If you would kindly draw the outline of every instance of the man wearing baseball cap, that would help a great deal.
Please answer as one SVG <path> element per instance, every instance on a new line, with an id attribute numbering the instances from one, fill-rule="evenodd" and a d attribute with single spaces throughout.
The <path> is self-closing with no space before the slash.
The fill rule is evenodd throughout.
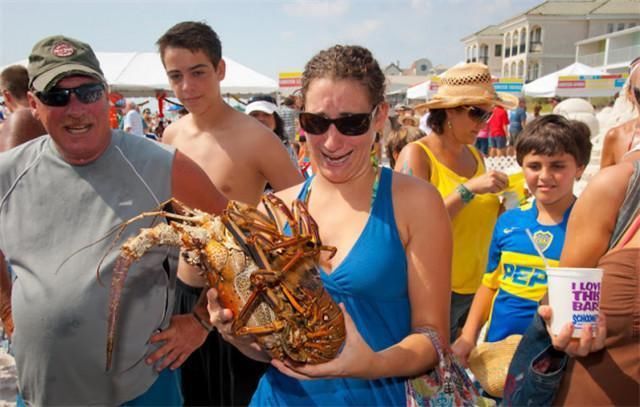
<path id="1" fill-rule="evenodd" d="M 175 370 L 197 345 L 189 343 L 190 335 L 204 328 L 194 315 L 179 315 L 170 319 L 175 271 L 168 266 L 169 250 L 153 250 L 133 265 L 125 285 L 114 348 L 112 368 L 105 370 L 109 284 L 118 252 L 111 249 L 111 232 L 125 221 L 145 211 L 152 211 L 173 196 L 190 206 L 217 213 L 227 203 L 199 167 L 175 149 L 109 128 L 107 85 L 98 60 L 88 44 L 63 36 L 52 36 L 37 42 L 29 58 L 29 103 L 33 114 L 41 120 L 48 133 L 0 155 L 0 248 L 17 276 L 12 289 L 12 309 L 15 328 L 13 337 L 20 392 L 18 403 L 33 405 L 119 405 L 125 403 L 182 404 Z M 153 223 L 147 220 L 129 224 L 118 244 Z M 103 255 L 104 259 L 99 270 L 100 282 L 95 271 Z M 205 307 L 194 310 L 207 318 Z"/>

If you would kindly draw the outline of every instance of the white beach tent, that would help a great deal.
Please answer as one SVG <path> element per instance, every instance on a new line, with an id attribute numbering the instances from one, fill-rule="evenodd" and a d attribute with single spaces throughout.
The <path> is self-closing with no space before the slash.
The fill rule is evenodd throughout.
<path id="1" fill-rule="evenodd" d="M 431 80 L 428 80 L 408 88 L 406 94 L 407 99 L 428 99 L 432 96 L 430 90 L 431 84 Z"/>
<path id="2" fill-rule="evenodd" d="M 155 97 L 157 91 L 166 91 L 170 96 L 171 92 L 164 68 L 158 52 L 96 52 L 97 56 L 104 74 L 113 91 L 119 92 L 126 97 Z M 225 78 L 221 83 L 221 92 L 224 94 L 243 95 L 261 93 L 272 93 L 278 91 L 278 82 L 228 58 L 224 57 L 226 64 L 226 73 Z M 27 66 L 27 59 L 15 63 Z"/>
<path id="3" fill-rule="evenodd" d="M 524 85 L 523 91 L 526 96 L 533 97 L 551 97 L 556 96 L 558 81 L 559 76 L 599 75 L 605 74 L 599 70 L 583 64 L 576 62 L 560 70 L 544 76 Z M 583 95 L 586 97 L 591 96 L 588 94 Z"/>

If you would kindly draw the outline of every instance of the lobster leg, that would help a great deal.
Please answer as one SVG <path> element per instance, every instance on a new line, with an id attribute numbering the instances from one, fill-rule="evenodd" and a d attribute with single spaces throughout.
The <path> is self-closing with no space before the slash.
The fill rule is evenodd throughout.
<path id="1" fill-rule="evenodd" d="M 111 368 L 114 345 L 114 341 L 119 313 L 120 299 L 127 275 L 131 264 L 139 259 L 151 248 L 157 246 L 166 245 L 180 247 L 183 240 L 182 234 L 187 233 L 184 229 L 181 230 L 177 224 L 168 225 L 164 223 L 161 223 L 152 228 L 144 229 L 138 235 L 127 240 L 121 249 L 121 254 L 118 258 L 113 272 L 111 288 L 109 295 L 109 306 L 107 348 L 107 355 L 106 366 L 107 372 Z M 183 216 L 159 212 L 168 216 Z"/>

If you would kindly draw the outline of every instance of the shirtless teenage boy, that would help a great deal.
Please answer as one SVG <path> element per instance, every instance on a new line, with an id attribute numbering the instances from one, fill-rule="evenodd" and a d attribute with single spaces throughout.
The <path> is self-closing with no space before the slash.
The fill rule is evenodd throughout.
<path id="1" fill-rule="evenodd" d="M 169 82 L 175 94 L 190 113 L 168 127 L 163 134 L 163 142 L 173 145 L 201 166 L 220 191 L 228 198 L 252 204 L 258 203 L 267 182 L 277 191 L 301 182 L 302 178 L 290 159 L 285 148 L 275 134 L 256 120 L 235 110 L 222 100 L 220 84 L 225 75 L 225 63 L 221 56 L 221 44 L 217 35 L 207 24 L 196 22 L 182 22 L 169 29 L 157 42 Z M 247 404 L 266 365 L 262 365 L 247 358 L 215 334 L 210 335 L 204 346 L 193 354 L 182 367 L 184 404 L 230 405 Z M 192 268 L 181 262 L 178 273 L 180 281 L 176 290 L 176 313 L 188 312 L 205 285 L 204 279 Z"/>

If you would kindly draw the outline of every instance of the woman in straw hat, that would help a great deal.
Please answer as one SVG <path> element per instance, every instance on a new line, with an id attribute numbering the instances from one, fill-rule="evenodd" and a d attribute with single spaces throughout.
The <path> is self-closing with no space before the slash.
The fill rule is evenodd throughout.
<path id="1" fill-rule="evenodd" d="M 436 190 L 426 183 L 371 163 L 370 153 L 376 132 L 381 130 L 387 117 L 388 106 L 384 100 L 384 75 L 369 50 L 361 47 L 336 45 L 317 54 L 307 63 L 303 76 L 304 109 L 299 116 L 300 125 L 305 132 L 315 174 L 304 183 L 277 193 L 287 203 L 297 198 L 307 201 L 309 211 L 317 223 L 322 243 L 338 248 L 335 257 L 321 257 L 321 278 L 327 291 L 337 303 L 342 303 L 346 329 L 346 342 L 339 355 L 328 363 L 298 366 L 271 359 L 272 366 L 262 378 L 251 405 L 406 405 L 404 378 L 426 372 L 435 366 L 438 358 L 434 347 L 427 336 L 416 332 L 427 327 L 435 329 L 446 345 L 450 279 L 451 231 L 444 206 Z M 255 347 L 229 335 L 229 310 L 220 310 L 213 289 L 209 294 L 209 307 L 212 320 L 227 339 L 254 358 L 270 361 L 266 354 L 256 352 Z M 413 214 L 426 209 L 425 215 L 415 218 Z M 435 241 L 429 239 L 434 233 L 442 238 Z"/>
<path id="2" fill-rule="evenodd" d="M 464 323 L 475 292 L 480 284 L 487 261 L 488 250 L 492 233 L 500 208 L 499 198 L 494 194 L 506 189 L 508 182 L 507 174 L 496 171 L 486 172 L 482 156 L 473 146 L 478 132 L 485 126 L 493 108 L 498 105 L 509 109 L 517 106 L 518 101 L 516 97 L 495 93 L 488 67 L 477 62 L 454 67 L 443 74 L 437 94 L 429 101 L 416 107 L 418 109 L 426 107 L 430 112 L 427 124 L 432 130 L 431 134 L 405 147 L 397 160 L 396 170 L 419 177 L 432 183 L 442 195 L 449 215 L 452 220 L 454 241 L 452 273 L 452 295 L 450 313 L 450 338 L 454 340 L 458 330 Z"/>

